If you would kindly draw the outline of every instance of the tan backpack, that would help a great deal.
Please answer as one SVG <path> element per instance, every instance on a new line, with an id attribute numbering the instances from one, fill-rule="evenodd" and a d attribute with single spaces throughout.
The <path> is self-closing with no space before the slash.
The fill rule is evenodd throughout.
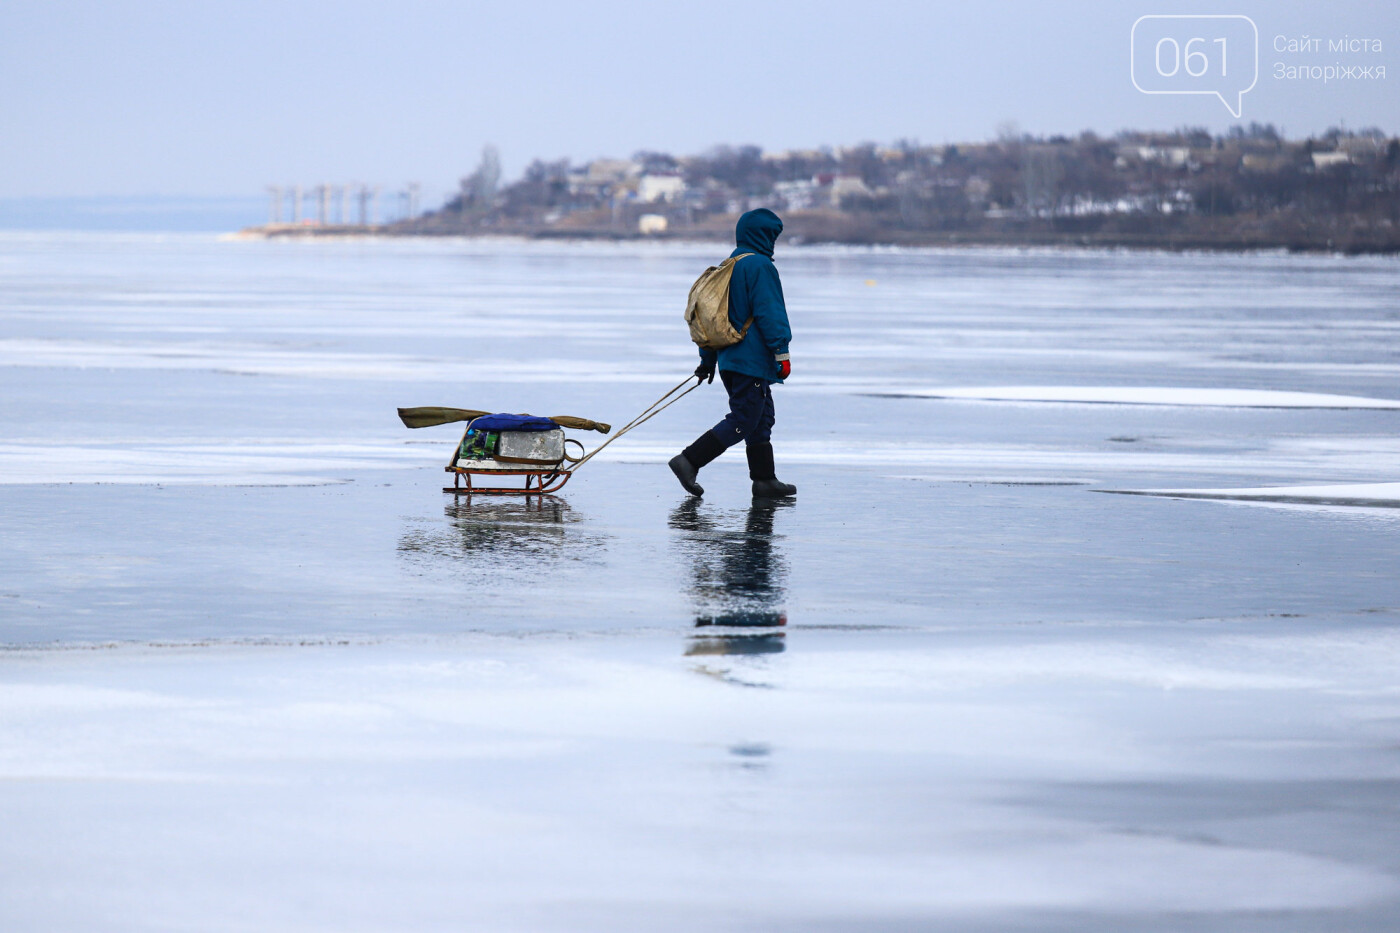
<path id="1" fill-rule="evenodd" d="M 690 288 L 684 317 L 689 327 L 691 339 L 702 348 L 716 350 L 736 344 L 743 340 L 754 319 L 750 316 L 739 332 L 734 329 L 729 318 L 729 292 L 733 269 L 737 261 L 753 254 L 745 253 L 739 256 L 726 259 L 720 265 L 707 268 Z"/>

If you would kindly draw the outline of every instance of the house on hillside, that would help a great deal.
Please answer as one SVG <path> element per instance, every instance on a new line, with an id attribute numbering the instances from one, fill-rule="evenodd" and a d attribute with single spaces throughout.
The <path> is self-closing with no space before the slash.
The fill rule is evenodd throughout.
<path id="1" fill-rule="evenodd" d="M 647 203 L 654 203 L 659 201 L 672 202 L 679 200 L 686 190 L 685 182 L 678 172 L 642 174 L 638 182 L 638 200 Z"/>

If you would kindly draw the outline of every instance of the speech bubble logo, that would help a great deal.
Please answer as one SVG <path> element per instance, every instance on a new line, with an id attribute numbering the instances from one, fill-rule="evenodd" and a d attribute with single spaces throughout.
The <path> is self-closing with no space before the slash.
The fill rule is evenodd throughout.
<path id="1" fill-rule="evenodd" d="M 1256 86 L 1258 74 L 1258 29 L 1251 18 L 1241 15 L 1145 15 L 1136 20 L 1131 31 L 1130 69 L 1134 88 L 1145 94 L 1216 95 L 1236 120 L 1242 116 L 1243 96 Z"/>

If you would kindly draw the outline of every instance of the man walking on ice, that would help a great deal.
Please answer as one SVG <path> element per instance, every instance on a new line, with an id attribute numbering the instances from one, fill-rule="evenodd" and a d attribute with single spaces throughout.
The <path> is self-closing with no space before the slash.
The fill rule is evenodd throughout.
<path id="1" fill-rule="evenodd" d="M 780 279 L 772 260 L 774 245 L 784 226 L 776 213 L 764 208 L 745 213 L 738 219 L 728 292 L 728 319 L 739 341 L 719 349 L 700 348 L 700 363 L 694 374 L 702 381 L 712 382 L 717 369 L 728 394 L 730 411 L 727 416 L 668 463 L 687 492 L 700 497 L 704 491 L 697 481 L 698 471 L 740 440 L 744 441 L 754 496 L 769 498 L 794 496 L 797 488 L 776 479 L 771 434 L 775 419 L 771 385 L 782 383 L 792 370 L 789 358 L 790 329 Z"/>

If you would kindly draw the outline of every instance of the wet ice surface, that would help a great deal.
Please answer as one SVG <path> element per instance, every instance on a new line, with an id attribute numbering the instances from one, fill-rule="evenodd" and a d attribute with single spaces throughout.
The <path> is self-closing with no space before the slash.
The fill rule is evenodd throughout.
<path id="1" fill-rule="evenodd" d="M 7 929 L 1049 929 L 1390 930 L 1400 901 L 1400 641 L 1394 507 L 1400 413 L 1373 407 L 1273 407 L 1310 396 L 1397 400 L 1396 261 L 991 251 L 789 250 L 778 255 L 797 330 L 793 384 L 777 389 L 779 475 L 801 487 L 796 504 L 752 504 L 738 451 L 704 471 L 705 501 L 685 500 L 663 462 L 721 414 L 721 391 L 707 386 L 598 457 L 552 501 L 451 500 L 439 491 L 459 425 L 406 432 L 394 406 L 442 405 L 581 415 L 622 424 L 692 367 L 675 297 L 712 256 L 709 248 L 457 242 L 230 243 L 195 237 L 0 237 L 0 534 L 0 776 L 0 918 Z M 1143 386 L 1172 390 L 1168 404 L 1134 405 Z M 1214 501 L 1169 497 L 1233 491 L 1252 498 Z"/>

